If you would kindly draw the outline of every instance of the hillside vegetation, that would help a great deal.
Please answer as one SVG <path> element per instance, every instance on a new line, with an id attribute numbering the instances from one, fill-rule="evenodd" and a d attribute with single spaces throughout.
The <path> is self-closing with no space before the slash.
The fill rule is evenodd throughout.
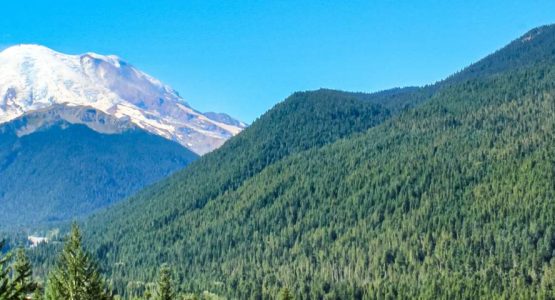
<path id="1" fill-rule="evenodd" d="M 22 225 L 27 227 L 62 221 L 87 215 L 99 209 L 124 198 L 144 187 L 171 174 L 196 159 L 197 155 L 175 143 L 137 129 L 117 134 L 100 134 L 83 125 L 73 125 L 66 122 L 60 122 L 42 130 L 20 137 L 8 127 L 0 130 L 0 199 L 2 206 L 0 213 L 0 228 L 15 227 Z"/>
<path id="2" fill-rule="evenodd" d="M 555 101 L 555 26 L 536 29 L 492 55 L 446 80 L 428 87 L 392 90 L 368 95 L 324 90 L 295 94 L 265 114 L 249 128 L 216 151 L 201 158 L 182 171 L 111 208 L 88 219 L 84 228 L 86 243 L 97 257 L 119 293 L 129 297 L 142 294 L 164 262 L 173 267 L 179 290 L 197 292 L 208 290 L 235 299 L 272 299 L 284 289 L 297 299 L 514 298 L 555 298 Z M 41 256 L 49 251 L 45 248 L 36 250 Z"/>

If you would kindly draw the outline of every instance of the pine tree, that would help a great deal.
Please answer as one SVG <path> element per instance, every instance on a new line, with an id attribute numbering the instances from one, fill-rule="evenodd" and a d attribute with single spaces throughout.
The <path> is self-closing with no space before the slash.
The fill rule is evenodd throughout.
<path id="1" fill-rule="evenodd" d="M 0 299 L 3 300 L 11 299 L 15 299 L 16 295 L 14 286 L 9 277 L 10 273 L 10 268 L 8 264 L 10 260 L 10 254 L 4 255 L 1 252 L 4 246 L 4 241 L 0 241 Z"/>
<path id="2" fill-rule="evenodd" d="M 156 300 L 169 300 L 173 299 L 174 294 L 173 292 L 171 280 L 171 271 L 169 267 L 165 264 L 161 267 L 158 281 L 157 292 Z"/>
<path id="3" fill-rule="evenodd" d="M 147 288 L 146 292 L 145 290 L 143 297 L 144 295 L 144 299 L 149 300 L 153 299 L 152 298 L 152 294 L 151 290 Z"/>
<path id="4" fill-rule="evenodd" d="M 37 287 L 35 290 L 31 299 L 34 300 L 38 300 L 43 299 L 43 296 L 40 288 Z"/>
<path id="5" fill-rule="evenodd" d="M 49 273 L 46 291 L 46 299 L 51 300 L 102 300 L 111 298 L 110 294 L 106 292 L 104 280 L 102 279 L 97 267 L 90 255 L 83 250 L 81 243 L 81 235 L 77 225 L 73 224 L 69 238 L 65 244 L 57 265 L 55 269 Z"/>
<path id="6" fill-rule="evenodd" d="M 286 287 L 284 288 L 283 288 L 280 294 L 279 300 L 293 300 L 293 297 L 290 292 L 288 288 Z"/>
<path id="7" fill-rule="evenodd" d="M 24 250 L 21 247 L 16 253 L 16 258 L 13 267 L 14 272 L 12 278 L 13 285 L 15 289 L 18 299 L 26 299 L 27 296 L 35 291 L 36 285 L 32 279 L 32 267 L 27 256 L 26 255 Z"/>

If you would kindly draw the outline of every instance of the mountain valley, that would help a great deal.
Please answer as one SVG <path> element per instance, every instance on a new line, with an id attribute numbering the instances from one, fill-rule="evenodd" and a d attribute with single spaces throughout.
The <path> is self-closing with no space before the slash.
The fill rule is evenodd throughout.
<path id="1" fill-rule="evenodd" d="M 369 93 L 323 89 L 295 92 L 248 125 L 223 113 L 196 111 L 174 90 L 116 57 L 95 54 L 65 55 L 37 45 L 13 46 L 0 53 L 0 100 L 0 218 L 6 234 L 0 248 L 0 298 L 11 282 L 16 287 L 23 285 L 17 274 L 32 267 L 35 293 L 48 300 L 63 299 L 81 283 L 90 299 L 451 299 L 555 299 L 555 24 L 534 28 L 497 51 L 442 80 L 425 86 L 403 87 Z M 16 252 L 17 246 L 29 246 L 28 234 L 33 246 Z"/>

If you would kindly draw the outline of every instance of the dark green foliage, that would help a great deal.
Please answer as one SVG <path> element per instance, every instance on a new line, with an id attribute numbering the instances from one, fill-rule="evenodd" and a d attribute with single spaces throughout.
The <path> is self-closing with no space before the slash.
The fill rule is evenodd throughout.
<path id="1" fill-rule="evenodd" d="M 73 225 L 70 235 L 59 258 L 56 268 L 49 273 L 46 289 L 46 299 L 51 300 L 96 300 L 111 299 L 110 295 L 106 290 L 105 284 L 95 264 L 89 254 L 84 251 L 81 245 L 81 235 L 76 225 Z"/>
<path id="2" fill-rule="evenodd" d="M 33 300 L 39 300 L 44 298 L 42 293 L 40 289 L 38 287 L 33 293 L 32 297 L 30 298 Z"/>
<path id="3" fill-rule="evenodd" d="M 104 218 L 111 214 L 116 218 L 125 219 L 128 223 L 119 227 L 118 231 L 106 230 L 96 231 L 96 227 L 89 227 L 87 234 L 105 238 L 108 243 L 92 244 L 98 256 L 102 257 L 117 244 L 113 241 L 141 247 L 150 258 L 139 263 L 148 265 L 166 257 L 168 248 L 161 247 L 166 239 L 176 241 L 185 237 L 167 232 L 155 237 L 159 241 L 147 247 L 137 245 L 134 231 L 146 230 L 155 233 L 173 219 L 180 218 L 187 212 L 201 210 L 209 200 L 234 190 L 265 167 L 290 155 L 321 146 L 358 132 L 362 132 L 386 119 L 390 115 L 387 110 L 373 103 L 360 101 L 349 94 L 323 90 L 315 92 L 296 93 L 283 103 L 279 104 L 242 133 L 229 141 L 221 148 L 199 159 L 177 175 L 146 190 L 142 195 L 126 202 L 124 208 L 111 209 L 98 216 Z M 142 281 L 152 281 L 156 273 L 156 269 L 145 270 L 117 268 L 112 269 L 110 265 L 105 266 L 111 270 L 115 285 L 120 291 L 127 285 L 126 280 L 130 274 L 139 271 L 136 278 Z M 127 210 L 138 217 L 117 216 Z M 152 218 L 148 220 L 143 219 L 142 214 L 152 214 Z M 164 187 L 180 186 L 184 188 L 168 190 Z M 160 202 L 150 201 L 155 196 Z M 121 265 L 127 265 L 128 261 L 124 259 Z M 181 265 L 176 271 L 182 272 Z M 120 276 L 125 276 L 122 282 Z"/>
<path id="4" fill-rule="evenodd" d="M 172 285 L 171 272 L 170 268 L 166 265 L 164 265 L 160 268 L 159 277 L 157 283 L 157 287 L 155 300 L 170 300 L 174 299 L 174 293 Z"/>
<path id="5" fill-rule="evenodd" d="M 128 282 L 153 282 L 160 262 L 169 262 L 179 276 L 180 290 L 198 292 L 208 289 L 236 299 L 274 299 L 284 286 L 298 299 L 555 299 L 555 71 L 555 65 L 549 61 L 555 50 L 553 27 L 546 27 L 542 34 L 515 43 L 535 42 L 521 49 L 515 44 L 486 59 L 497 67 L 424 90 L 399 90 L 370 97 L 323 90 L 312 93 L 298 93 L 276 107 L 219 150 L 204 157 L 183 171 L 88 221 L 87 237 L 120 291 L 126 290 Z M 399 104 L 383 105 L 380 97 L 397 99 Z M 518 53 L 527 49 L 537 54 Z"/>
<path id="6" fill-rule="evenodd" d="M 15 289 L 12 282 L 10 280 L 10 271 L 9 262 L 10 256 L 6 255 L 2 252 L 4 247 L 4 241 L 0 240 L 0 299 L 2 300 L 9 299 L 13 299 L 15 293 Z"/>
<path id="7" fill-rule="evenodd" d="M 442 84 L 447 84 L 460 83 L 472 79 L 481 78 L 510 71 L 537 66 L 544 64 L 551 64 L 555 63 L 555 25 L 547 25 L 533 29 L 503 48 L 446 79 Z"/>
<path id="8" fill-rule="evenodd" d="M 371 93 L 350 93 L 348 94 L 360 100 L 380 105 L 388 109 L 393 114 L 397 114 L 407 109 L 413 108 L 426 101 L 439 89 L 439 85 L 430 85 L 432 86 L 418 87 L 413 87 L 397 88 Z"/>
<path id="9" fill-rule="evenodd" d="M 29 299 L 28 297 L 38 288 L 32 277 L 32 269 L 28 259 L 23 249 L 18 249 L 16 253 L 15 260 L 12 260 L 13 256 L 11 253 L 3 254 L 4 242 L 0 240 L 0 300 L 20 300 Z"/>
<path id="10" fill-rule="evenodd" d="M 283 288 L 279 296 L 279 300 L 293 300 L 293 298 L 288 288 Z"/>
<path id="11" fill-rule="evenodd" d="M 41 131 L 18 138 L 12 130 L 0 129 L 0 207 L 0 227 L 23 225 L 33 225 L 64 220 L 89 214 L 97 209 L 124 198 L 137 190 L 162 178 L 181 168 L 196 158 L 195 154 L 175 143 L 139 130 L 132 130 L 116 135 L 100 134 L 82 125 L 70 125 L 66 123 L 59 123 Z"/>
<path id="12" fill-rule="evenodd" d="M 15 290 L 21 300 L 26 299 L 27 295 L 32 294 L 37 288 L 36 284 L 33 282 L 32 273 L 32 268 L 28 258 L 26 255 L 24 250 L 20 248 L 16 251 L 15 261 L 13 265 L 13 282 Z"/>

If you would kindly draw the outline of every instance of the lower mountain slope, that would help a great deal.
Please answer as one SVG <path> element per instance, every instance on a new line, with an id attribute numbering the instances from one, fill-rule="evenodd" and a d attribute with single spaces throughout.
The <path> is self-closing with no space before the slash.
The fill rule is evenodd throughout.
<path id="1" fill-rule="evenodd" d="M 354 133 L 361 132 L 384 121 L 391 116 L 389 111 L 380 105 L 360 101 L 348 93 L 324 90 L 313 92 L 303 92 L 295 93 L 285 101 L 277 105 L 239 135 L 229 140 L 222 148 L 202 157 L 183 171 L 162 182 L 151 189 L 147 189 L 144 193 L 158 192 L 168 186 L 177 185 L 183 187 L 175 197 L 184 200 L 179 203 L 172 203 L 167 213 L 172 216 L 177 216 L 183 211 L 202 208 L 209 200 L 227 191 L 236 189 L 247 179 L 257 174 L 267 166 L 289 155 L 324 145 Z M 165 209 L 163 204 L 150 202 L 146 196 L 129 201 L 126 205 L 134 206 L 145 205 L 154 210 Z"/>
<path id="2" fill-rule="evenodd" d="M 150 226 L 153 233 L 166 223 L 190 211 L 201 210 L 208 202 L 224 193 L 235 190 L 247 180 L 268 166 L 290 155 L 321 146 L 357 133 L 361 133 L 391 117 L 389 110 L 379 105 L 366 101 L 361 101 L 349 93 L 326 90 L 295 93 L 285 101 L 277 105 L 237 136 L 231 139 L 221 148 L 201 158 L 187 167 L 186 169 L 142 192 L 143 196 L 135 197 L 101 213 L 97 217 L 129 219 L 119 213 L 139 215 L 151 210 L 154 215 L 164 216 L 163 219 L 149 221 L 145 224 L 141 218 L 136 219 L 142 223 L 136 225 L 134 221 L 121 227 L 116 240 L 126 243 L 127 238 L 133 238 L 135 230 L 142 230 L 145 225 Z M 151 197 L 165 193 L 166 187 L 180 186 L 171 197 L 159 197 L 162 201 L 158 203 L 150 201 Z M 103 249 L 110 250 L 108 244 L 98 248 L 98 254 L 103 255 Z M 151 273 L 142 273 L 141 278 L 149 278 L 156 271 L 154 267 Z M 109 231 L 108 236 L 116 232 Z"/>
<path id="3" fill-rule="evenodd" d="M 209 186 L 231 173 L 209 174 L 218 167 L 205 164 L 211 159 L 223 169 L 238 156 L 250 157 L 258 152 L 242 153 L 243 148 L 232 149 L 241 136 L 248 137 L 248 130 L 200 163 L 141 193 L 104 214 L 97 214 L 87 221 L 87 240 L 101 259 L 118 289 L 130 291 L 141 288 L 141 281 L 152 280 L 158 266 L 166 261 L 174 267 L 184 290 L 209 290 L 240 299 L 272 298 L 284 286 L 303 299 L 420 298 L 546 298 L 555 296 L 555 118 L 555 66 L 544 65 L 462 82 L 439 91 L 427 102 L 358 133 L 317 147 L 301 147 L 279 160 L 270 160 L 256 173 L 244 167 L 240 183 L 230 178 L 226 185 Z M 264 154 L 245 166 L 263 165 Z M 208 182 L 206 186 L 191 184 L 202 181 Z"/>
<path id="4" fill-rule="evenodd" d="M 57 113 L 45 112 L 37 116 L 23 118 L 8 124 L 4 124 L 0 129 L 0 227 L 25 227 L 82 217 L 128 196 L 142 188 L 159 180 L 182 168 L 190 162 L 196 159 L 197 155 L 176 143 L 146 132 L 140 129 L 113 122 L 114 126 L 122 127 L 109 134 L 102 134 L 82 124 L 74 124 L 62 119 L 56 119 Z M 98 118 L 95 126 L 109 131 L 110 120 L 101 116 L 94 110 L 87 110 L 85 115 L 89 121 L 91 116 Z M 43 114 L 48 114 L 52 119 L 45 118 Z"/>

